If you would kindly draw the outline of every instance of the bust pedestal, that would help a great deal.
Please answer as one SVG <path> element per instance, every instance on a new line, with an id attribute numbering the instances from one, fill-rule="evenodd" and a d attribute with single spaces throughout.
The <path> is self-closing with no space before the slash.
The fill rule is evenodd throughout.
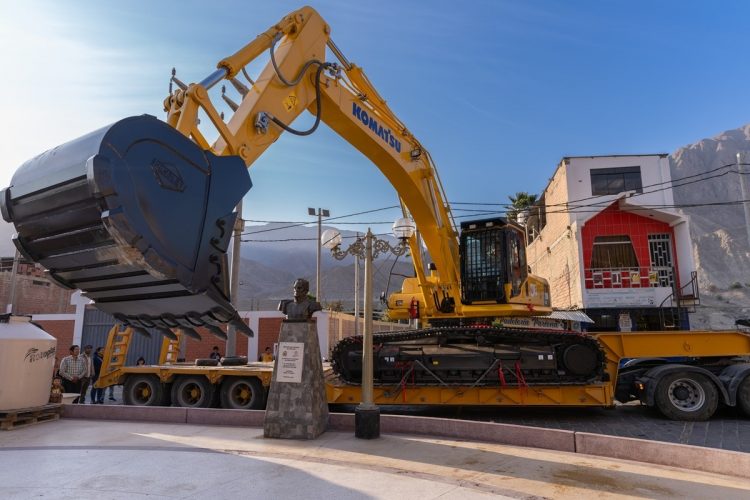
<path id="1" fill-rule="evenodd" d="M 315 323 L 307 320 L 284 320 L 280 331 L 278 354 L 275 360 L 272 380 L 269 391 L 264 423 L 264 438 L 314 439 L 325 431 L 328 421 L 328 409 L 320 350 Z"/>

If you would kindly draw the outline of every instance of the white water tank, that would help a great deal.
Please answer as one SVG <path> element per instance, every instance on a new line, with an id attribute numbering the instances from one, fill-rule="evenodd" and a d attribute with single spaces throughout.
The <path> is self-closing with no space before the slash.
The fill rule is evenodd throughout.
<path id="1" fill-rule="evenodd" d="M 48 403 L 54 370 L 57 339 L 31 323 L 29 317 L 0 315 L 0 412 L 41 406 Z"/>

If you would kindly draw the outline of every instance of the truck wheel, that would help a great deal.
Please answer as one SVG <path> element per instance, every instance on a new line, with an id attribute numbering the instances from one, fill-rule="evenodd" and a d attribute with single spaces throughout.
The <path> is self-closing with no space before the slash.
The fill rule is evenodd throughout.
<path id="1" fill-rule="evenodd" d="M 130 375 L 125 382 L 123 389 L 123 401 L 125 405 L 144 406 L 169 406 L 168 395 L 165 390 L 164 386 L 156 376 L 152 375 Z"/>
<path id="2" fill-rule="evenodd" d="M 738 388 L 737 397 L 737 403 L 742 412 L 747 416 L 750 417 L 750 375 L 745 377 L 745 378 Z"/>
<path id="3" fill-rule="evenodd" d="M 655 400 L 656 406 L 663 415 L 671 420 L 694 421 L 701 421 L 709 419 L 717 409 L 718 403 L 718 393 L 716 388 L 707 377 L 699 373 L 683 372 L 666 373 L 658 382 L 655 394 Z"/>
<path id="4" fill-rule="evenodd" d="M 185 376 L 178 379 L 173 383 L 172 392 L 172 402 L 177 406 L 191 408 L 207 408 L 211 407 L 214 390 L 213 386 L 204 376 Z"/>
<path id="5" fill-rule="evenodd" d="M 248 361 L 247 357 L 243 356 L 233 356 L 229 357 L 225 357 L 221 359 L 221 366 L 240 366 L 247 365 Z"/>
<path id="6" fill-rule="evenodd" d="M 221 397 L 221 407 L 229 409 L 264 409 L 265 390 L 260 380 L 254 377 L 226 377 L 221 385 L 220 395 Z"/>

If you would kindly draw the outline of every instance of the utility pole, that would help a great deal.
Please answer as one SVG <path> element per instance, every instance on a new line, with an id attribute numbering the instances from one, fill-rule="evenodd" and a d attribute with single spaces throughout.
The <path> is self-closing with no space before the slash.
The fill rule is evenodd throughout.
<path id="1" fill-rule="evenodd" d="M 736 159 L 737 163 L 740 180 L 741 196 L 742 200 L 748 200 L 748 195 L 745 177 L 744 172 L 744 168 L 741 162 L 741 154 L 739 151 L 736 155 Z M 743 205 L 747 235 L 748 246 L 750 246 L 750 201 L 744 201 Z"/>
<path id="2" fill-rule="evenodd" d="M 324 209 L 318 208 L 317 211 L 313 208 L 308 208 L 308 214 L 313 216 L 317 215 L 317 232 L 316 255 L 316 285 L 315 292 L 316 301 L 322 303 L 323 300 L 321 290 L 321 229 L 322 217 L 330 217 L 330 213 L 328 209 Z"/>
<path id="3" fill-rule="evenodd" d="M 360 301 L 360 288 L 359 265 L 360 256 L 355 256 L 355 261 L 354 278 L 355 282 L 354 299 L 354 334 L 356 337 L 359 333 L 359 323 Z M 359 239 L 359 235 L 357 232 L 357 239 Z"/>
<path id="4" fill-rule="evenodd" d="M 18 273 L 18 268 L 20 257 L 20 252 L 16 249 L 11 272 L 11 276 L 10 291 L 8 303 L 6 307 L 6 313 L 14 313 L 14 306 L 16 291 L 16 285 Z"/>
<path id="5" fill-rule="evenodd" d="M 230 284 L 230 291 L 231 301 L 236 311 L 239 305 L 239 278 L 241 252 L 240 248 L 241 244 L 241 236 L 244 229 L 244 221 L 242 218 L 242 199 L 237 206 L 237 217 L 234 227 Z M 236 356 L 236 330 L 234 326 L 229 325 L 227 329 L 226 356 Z"/>

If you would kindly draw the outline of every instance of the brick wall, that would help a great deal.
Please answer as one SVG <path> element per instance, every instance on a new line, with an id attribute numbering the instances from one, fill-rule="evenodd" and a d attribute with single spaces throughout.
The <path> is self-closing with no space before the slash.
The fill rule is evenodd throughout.
<path id="1" fill-rule="evenodd" d="M 47 314 L 70 313 L 75 312 L 75 307 L 70 304 L 71 296 L 74 291 L 65 289 L 46 279 L 42 271 L 33 266 L 20 264 L 18 273 L 16 277 L 15 300 L 14 313 L 19 314 Z M 11 271 L 0 272 L 0 302 L 3 306 L 8 303 L 11 291 Z"/>
<path id="2" fill-rule="evenodd" d="M 193 361 L 197 358 L 208 358 L 212 350 L 213 346 L 218 346 L 221 354 L 226 356 L 227 350 L 227 342 L 215 336 L 207 330 L 203 328 L 197 328 L 196 331 L 201 335 L 202 340 L 198 341 L 187 337 L 185 344 L 185 360 L 189 362 Z M 236 338 L 235 351 L 236 355 L 247 355 L 248 351 L 248 338 L 243 334 L 236 332 Z M 225 332 L 227 328 L 222 328 Z"/>
<path id="3" fill-rule="evenodd" d="M 579 248 L 577 232 L 569 214 L 561 208 L 568 202 L 567 181 L 567 172 L 565 168 L 558 168 L 545 191 L 546 219 L 547 223 L 538 236 L 527 248 L 527 260 L 534 274 L 547 279 L 550 285 L 552 306 L 558 308 L 582 307 L 582 287 L 580 278 L 581 268 L 579 257 Z"/>
<path id="4" fill-rule="evenodd" d="M 274 345 L 278 340 L 280 330 L 283 318 L 259 318 L 259 325 L 257 334 L 258 336 L 258 349 L 259 355 L 264 351 L 266 347 L 271 347 L 272 351 Z"/>
<path id="5" fill-rule="evenodd" d="M 63 358 L 69 354 L 69 347 L 73 344 L 74 320 L 34 320 L 42 329 L 57 339 L 57 344 L 55 370 Z"/>

